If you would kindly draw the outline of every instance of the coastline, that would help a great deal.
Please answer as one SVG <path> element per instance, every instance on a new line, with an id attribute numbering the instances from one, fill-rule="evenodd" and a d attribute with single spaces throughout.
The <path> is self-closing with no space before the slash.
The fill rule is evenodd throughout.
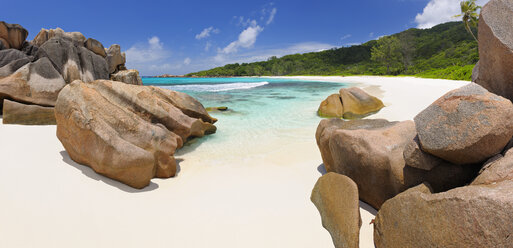
<path id="1" fill-rule="evenodd" d="M 0 168 L 0 199 L 5 203 L 0 214 L 0 232 L 6 235 L 0 239 L 0 246 L 11 247 L 70 247 L 111 247 L 115 246 L 134 247 L 142 246 L 167 247 L 333 247 L 329 234 L 322 226 L 319 214 L 309 199 L 314 183 L 321 174 L 317 169 L 322 162 L 314 137 L 316 126 L 288 131 L 289 135 L 306 137 L 300 140 L 275 139 L 262 141 L 248 154 L 233 154 L 228 158 L 222 147 L 214 147 L 206 142 L 199 146 L 179 152 L 176 157 L 180 160 L 180 171 L 175 179 L 154 179 L 150 186 L 140 191 L 94 173 L 90 168 L 79 165 L 70 160 L 55 135 L 55 126 L 25 126 L 0 124 L 1 148 L 7 156 Z M 415 115 L 448 91 L 462 86 L 469 82 L 407 77 L 350 77 L 299 76 L 295 77 L 261 77 L 266 78 L 293 78 L 303 80 L 351 83 L 382 99 L 386 107 L 368 118 L 384 118 L 392 121 L 412 119 Z M 361 204 L 362 225 L 360 236 L 360 247 L 373 247 L 373 228 L 369 223 L 375 213 L 369 208 Z M 23 151 L 31 151 L 30 157 Z M 282 154 L 294 154 L 285 158 Z"/>

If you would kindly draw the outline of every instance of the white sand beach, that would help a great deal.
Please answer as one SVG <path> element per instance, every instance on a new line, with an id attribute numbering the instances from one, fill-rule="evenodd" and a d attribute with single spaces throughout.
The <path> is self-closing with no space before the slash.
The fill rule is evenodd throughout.
<path id="1" fill-rule="evenodd" d="M 319 213 L 309 199 L 312 188 L 321 174 L 319 166 L 323 163 L 315 140 L 316 125 L 302 129 L 288 130 L 289 137 L 301 137 L 293 140 L 277 137 L 267 136 L 242 152 L 236 152 L 204 142 L 198 147 L 179 152 L 176 156 L 180 161 L 180 170 L 177 177 L 168 179 L 153 179 L 151 185 L 142 190 L 136 190 L 95 173 L 88 167 L 77 164 L 70 159 L 56 136 L 56 126 L 28 126 L 0 124 L 0 149 L 2 156 L 0 167 L 0 247 L 180 247 L 260 247 L 273 247 L 316 248 L 333 247 L 330 235 L 322 226 Z M 291 77 L 306 80 L 353 83 L 383 100 L 387 107 L 369 118 L 384 118 L 390 120 L 408 120 L 448 91 L 462 86 L 469 82 L 403 77 Z M 369 223 L 376 212 L 363 202 L 361 206 L 362 224 L 359 247 L 373 247 L 373 227 Z"/>

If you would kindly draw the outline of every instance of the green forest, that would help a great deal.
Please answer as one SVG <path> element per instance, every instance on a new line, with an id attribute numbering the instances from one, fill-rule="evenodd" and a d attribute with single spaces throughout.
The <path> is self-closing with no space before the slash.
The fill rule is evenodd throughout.
<path id="1" fill-rule="evenodd" d="M 479 59 L 477 43 L 465 28 L 462 22 L 451 22 L 442 24 L 429 29 L 418 29 L 414 28 L 392 35 L 369 41 L 363 44 L 349 47 L 334 48 L 329 50 L 300 54 L 287 55 L 279 58 L 272 57 L 265 61 L 251 63 L 231 64 L 199 72 L 191 73 L 185 76 L 213 77 L 222 76 L 263 76 L 308 75 L 407 75 L 429 78 L 439 78 L 461 80 L 471 80 L 472 69 Z"/>

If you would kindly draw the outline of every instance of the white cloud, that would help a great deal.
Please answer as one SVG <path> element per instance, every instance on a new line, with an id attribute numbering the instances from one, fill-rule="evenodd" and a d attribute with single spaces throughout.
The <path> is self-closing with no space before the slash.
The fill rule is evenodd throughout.
<path id="1" fill-rule="evenodd" d="M 204 49 L 207 53 L 210 49 L 210 48 L 212 45 L 210 41 L 206 42 L 206 44 Z"/>
<path id="2" fill-rule="evenodd" d="M 342 40 L 344 40 L 349 38 L 353 36 L 350 34 L 348 34 L 343 36 L 339 39 Z"/>
<path id="3" fill-rule="evenodd" d="M 277 12 L 277 8 L 272 8 L 271 12 L 270 10 L 269 16 L 267 20 L 266 25 L 268 25 L 272 23 Z"/>
<path id="4" fill-rule="evenodd" d="M 239 48 L 248 48 L 252 47 L 255 43 L 259 34 L 264 30 L 264 29 L 255 23 L 257 22 L 253 20 L 253 21 L 250 27 L 248 27 L 239 34 L 238 40 L 232 42 L 224 48 L 223 49 L 219 49 L 218 53 L 221 53 L 228 54 L 237 52 Z"/>
<path id="5" fill-rule="evenodd" d="M 166 51 L 163 46 L 163 44 L 157 36 L 154 36 L 147 40 L 149 41 L 145 44 L 137 44 L 133 46 L 126 50 L 127 62 L 132 63 L 144 63 L 151 62 L 163 59 L 169 56 L 170 52 Z"/>
<path id="6" fill-rule="evenodd" d="M 206 28 L 200 33 L 195 36 L 196 39 L 198 40 L 209 37 L 212 34 L 216 34 L 220 32 L 220 30 L 211 26 L 207 28 Z"/>
<path id="7" fill-rule="evenodd" d="M 369 33 L 369 37 L 372 37 L 370 38 L 374 37 L 374 32 L 370 32 L 372 33 Z"/>
<path id="8" fill-rule="evenodd" d="M 185 58 L 183 62 L 185 66 L 186 65 L 189 65 L 191 63 L 191 59 L 188 57 L 186 58 Z"/>
<path id="9" fill-rule="evenodd" d="M 423 10 L 423 12 L 416 15 L 415 20 L 418 28 L 430 28 L 438 24 L 451 21 L 456 21 L 461 20 L 453 17 L 460 13 L 460 0 L 430 0 L 429 2 Z M 477 0 L 476 3 L 481 6 L 482 6 L 490 0 Z"/>

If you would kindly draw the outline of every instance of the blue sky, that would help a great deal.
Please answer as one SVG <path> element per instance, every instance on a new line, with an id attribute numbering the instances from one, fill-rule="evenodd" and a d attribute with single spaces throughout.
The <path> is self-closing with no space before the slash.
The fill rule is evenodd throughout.
<path id="1" fill-rule="evenodd" d="M 459 12 L 459 0 L 328 0 L 306 1 L 297 0 L 247 1 L 197 1 L 193 0 L 163 1 L 94 1 L 62 1 L 46 0 L 44 1 L 23 1 L 24 8 L 15 1 L 8 1 L 2 4 L 2 17 L 5 22 L 22 24 L 29 32 L 29 40 L 33 38 L 41 28 L 54 28 L 59 27 L 67 31 L 78 31 L 101 42 L 107 47 L 115 43 L 119 44 L 127 54 L 127 67 L 137 69 L 144 75 L 181 74 L 211 68 L 229 63 L 261 61 L 271 56 L 282 56 L 287 54 L 308 52 L 361 43 L 413 27 L 424 28 L 455 19 L 450 18 Z M 489 0 L 478 0 L 478 4 L 482 5 Z"/>

